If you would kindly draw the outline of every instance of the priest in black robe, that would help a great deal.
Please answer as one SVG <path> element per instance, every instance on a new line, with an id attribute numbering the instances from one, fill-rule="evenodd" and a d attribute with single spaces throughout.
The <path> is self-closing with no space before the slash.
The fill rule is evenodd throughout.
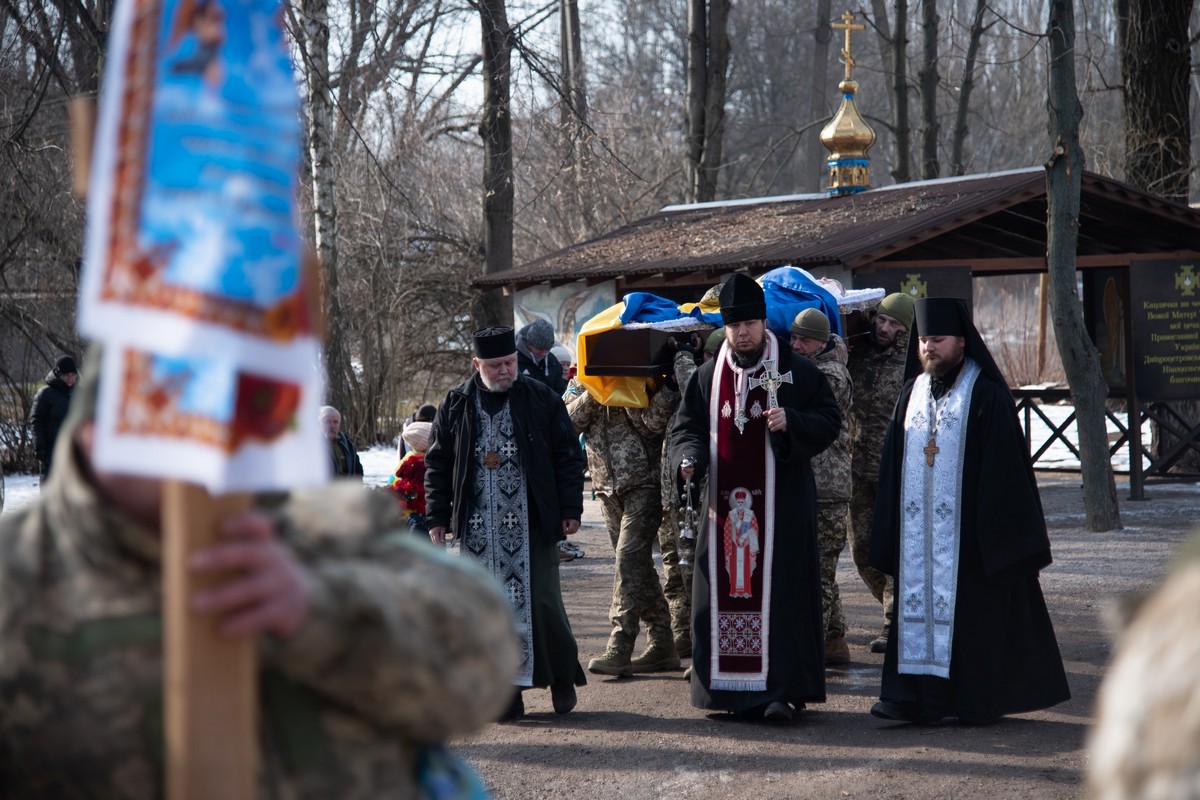
<path id="1" fill-rule="evenodd" d="M 766 308 L 762 287 L 740 273 L 727 280 L 719 295 L 726 337 L 715 359 L 704 364 L 689 378 L 671 435 L 671 462 L 684 480 L 689 474 L 696 483 L 709 472 L 708 519 L 698 527 L 693 585 L 691 701 L 699 708 L 729 711 L 741 716 L 788 721 L 805 703 L 825 701 L 822 604 L 816 529 L 815 485 L 809 459 L 833 443 L 842 425 L 836 400 L 821 372 L 807 359 L 797 358 L 765 327 Z"/>
<path id="2" fill-rule="evenodd" d="M 965 301 L 947 298 L 917 299 L 906 376 L 885 440 L 871 538 L 871 564 L 896 579 L 896 618 L 887 643 L 879 702 L 870 711 L 876 717 L 931 725 L 953 717 L 966 724 L 986 724 L 1003 715 L 1044 709 L 1067 700 L 1070 695 L 1058 646 L 1039 582 L 1039 571 L 1051 563 L 1050 545 L 1036 481 L 1008 385 L 973 324 Z"/>

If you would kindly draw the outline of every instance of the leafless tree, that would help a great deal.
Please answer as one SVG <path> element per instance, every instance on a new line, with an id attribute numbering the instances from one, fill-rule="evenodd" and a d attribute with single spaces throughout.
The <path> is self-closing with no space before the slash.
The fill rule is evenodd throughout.
<path id="1" fill-rule="evenodd" d="M 731 5 L 729 0 L 687 0 L 688 46 L 687 101 L 687 135 L 688 147 L 685 165 L 687 170 L 689 199 L 695 203 L 715 199 L 721 163 L 725 123 L 725 93 L 730 51 L 727 29 L 727 23 Z"/>
<path id="2" fill-rule="evenodd" d="M 1050 304 L 1053 313 L 1055 336 L 1075 405 L 1087 526 L 1092 531 L 1108 531 L 1121 526 L 1105 424 L 1105 402 L 1107 390 L 1096 349 L 1088 335 L 1076 286 L 1076 264 L 1083 157 L 1078 133 L 1082 109 L 1077 95 L 1075 65 L 1075 24 L 1073 0 L 1051 0 L 1047 26 L 1050 83 L 1047 101 L 1051 155 L 1046 165 L 1048 186 L 1047 261 L 1051 287 Z"/>

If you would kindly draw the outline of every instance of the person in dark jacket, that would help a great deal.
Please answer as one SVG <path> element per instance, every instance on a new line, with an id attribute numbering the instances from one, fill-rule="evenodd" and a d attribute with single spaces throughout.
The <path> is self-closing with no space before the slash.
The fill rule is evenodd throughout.
<path id="1" fill-rule="evenodd" d="M 566 390 L 566 381 L 563 376 L 562 364 L 551 351 L 555 344 L 553 326 L 544 319 L 538 319 L 521 328 L 516 334 L 517 362 L 518 374 L 531 378 L 544 384 L 561 397 Z"/>
<path id="2" fill-rule="evenodd" d="M 330 452 L 332 475 L 336 478 L 354 478 L 361 482 L 363 478 L 363 467 L 356 448 L 346 434 L 340 430 L 341 420 L 340 412 L 332 406 L 323 406 L 320 410 L 320 418 L 323 430 L 330 444 Z"/>
<path id="3" fill-rule="evenodd" d="M 587 683 L 578 658 L 578 649 L 561 597 L 557 542 L 577 532 L 582 517 L 584 457 L 561 397 L 541 383 L 518 374 L 515 338 L 511 327 L 495 327 L 474 332 L 474 376 L 450 391 L 439 407 L 425 460 L 426 520 L 432 541 L 444 544 L 450 531 L 461 540 L 461 555 L 476 559 L 504 586 L 516 616 L 522 656 L 514 698 L 502 721 L 523 716 L 522 689 L 550 686 L 555 713 L 566 714 L 576 705 L 575 686 Z"/>
<path id="4" fill-rule="evenodd" d="M 72 392 L 78 378 L 78 373 L 75 361 L 71 356 L 64 355 L 57 359 L 54 368 L 46 375 L 45 384 L 35 395 L 30 417 L 35 453 L 39 463 L 39 472 L 42 482 L 46 479 L 50 470 L 53 453 L 60 428 L 68 413 Z"/>

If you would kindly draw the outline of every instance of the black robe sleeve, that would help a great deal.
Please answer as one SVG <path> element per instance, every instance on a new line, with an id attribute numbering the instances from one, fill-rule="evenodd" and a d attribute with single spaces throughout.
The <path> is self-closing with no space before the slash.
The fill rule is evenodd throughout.
<path id="1" fill-rule="evenodd" d="M 810 459 L 827 448 L 836 440 L 842 424 L 841 414 L 835 397 L 824 374 L 809 360 L 801 358 L 785 358 L 781 356 L 781 371 L 792 371 L 793 385 L 784 384 L 780 392 L 780 405 L 785 408 L 787 419 L 787 430 L 783 432 L 771 432 L 769 436 L 777 461 L 786 463 L 794 459 Z"/>
<path id="2" fill-rule="evenodd" d="M 709 465 L 709 396 L 715 363 L 710 361 L 694 371 L 684 387 L 681 401 L 675 417 L 670 436 L 671 445 L 669 455 L 671 472 L 679 481 L 679 466 L 684 457 L 693 459 L 696 467 L 695 481 L 698 485 L 705 475 Z"/>

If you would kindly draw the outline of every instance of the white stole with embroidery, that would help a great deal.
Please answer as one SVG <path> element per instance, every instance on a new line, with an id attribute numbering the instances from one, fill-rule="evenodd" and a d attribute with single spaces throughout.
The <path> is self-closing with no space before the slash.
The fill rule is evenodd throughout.
<path id="1" fill-rule="evenodd" d="M 931 396 L 929 375 L 923 373 L 915 380 L 904 418 L 904 453 L 902 466 L 900 566 L 895 598 L 895 613 L 898 637 L 898 672 L 949 678 L 958 575 L 962 488 L 962 469 L 971 393 L 981 369 L 968 357 L 951 391 L 935 404 Z M 926 447 L 934 437 L 937 451 L 930 467 Z"/>

